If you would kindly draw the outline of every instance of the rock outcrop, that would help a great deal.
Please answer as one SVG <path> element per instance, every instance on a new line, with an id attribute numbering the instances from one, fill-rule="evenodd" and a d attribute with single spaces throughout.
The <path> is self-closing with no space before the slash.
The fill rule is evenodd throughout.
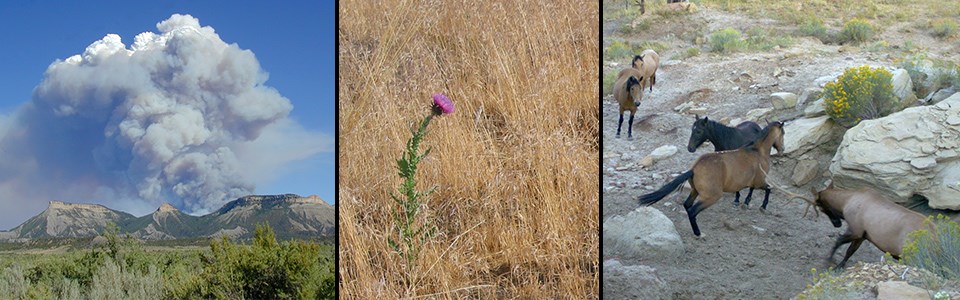
<path id="1" fill-rule="evenodd" d="M 835 138 L 843 132 L 843 128 L 835 123 L 827 115 L 813 118 L 803 118 L 788 122 L 784 126 L 784 153 L 788 156 L 795 157 L 821 145 Z"/>
<path id="2" fill-rule="evenodd" d="M 864 121 L 847 131 L 830 166 L 835 186 L 851 188 L 870 185 L 893 201 L 904 202 L 914 195 L 921 195 L 928 199 L 931 208 L 960 210 L 960 138 L 960 94 L 956 94 L 935 105 L 909 108 L 882 118 Z"/>
<path id="3" fill-rule="evenodd" d="M 604 221 L 603 225 L 604 239 L 603 237 L 604 253 L 626 257 L 635 257 L 645 259 L 655 259 L 674 258 L 683 252 L 683 243 L 672 221 L 656 208 L 640 207 L 624 216 L 614 216 Z"/>

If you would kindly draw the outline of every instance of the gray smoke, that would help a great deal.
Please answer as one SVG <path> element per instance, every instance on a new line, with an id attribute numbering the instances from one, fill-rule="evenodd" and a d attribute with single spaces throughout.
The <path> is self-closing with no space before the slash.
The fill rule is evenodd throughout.
<path id="1" fill-rule="evenodd" d="M 83 53 L 52 62 L 30 100 L 11 116 L 0 116 L 0 203 L 6 208 L 29 199 L 33 211 L 39 211 L 51 199 L 104 203 L 130 210 L 155 209 L 161 202 L 170 202 L 188 212 L 203 213 L 217 209 L 228 200 L 254 192 L 256 180 L 262 180 L 289 162 L 330 150 L 329 138 L 319 133 L 307 131 L 287 117 L 294 106 L 276 90 L 264 84 L 268 78 L 252 52 L 224 42 L 210 26 L 201 27 L 198 18 L 176 14 L 156 25 L 160 33 L 145 32 L 136 36 L 132 45 L 125 46 L 118 35 L 110 34 L 88 46 Z M 1 215 L 5 218 L 26 219 L 19 215 Z"/>

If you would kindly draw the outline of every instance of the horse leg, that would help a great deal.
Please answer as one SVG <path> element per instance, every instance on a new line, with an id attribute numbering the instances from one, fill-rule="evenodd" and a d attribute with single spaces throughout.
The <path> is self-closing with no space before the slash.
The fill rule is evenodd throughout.
<path id="1" fill-rule="evenodd" d="M 862 238 L 860 239 L 856 239 L 852 241 L 847 250 L 845 256 L 841 262 L 837 265 L 837 268 L 844 268 L 844 266 L 847 261 L 852 255 L 859 247 L 863 241 L 864 239 Z"/>
<path id="2" fill-rule="evenodd" d="M 740 191 L 736 191 L 735 194 L 735 199 L 734 204 L 735 206 L 739 206 L 740 202 L 739 201 L 740 195 Z"/>
<path id="3" fill-rule="evenodd" d="M 623 120 L 623 112 L 621 112 L 619 118 L 617 131 L 616 136 L 618 138 L 620 137 L 620 133 Z"/>
<path id="4" fill-rule="evenodd" d="M 684 203 L 684 207 L 687 211 L 689 220 L 693 231 L 696 236 L 702 236 L 698 226 L 696 222 L 696 216 L 702 209 L 702 202 L 698 201 L 695 201 L 698 195 L 697 191 L 694 188 Z"/>
<path id="5" fill-rule="evenodd" d="M 651 77 L 651 81 L 650 83 L 649 90 L 652 94 L 652 89 L 656 82 L 656 77 L 655 72 Z"/>
<path id="6" fill-rule="evenodd" d="M 766 210 L 769 198 L 770 192 L 771 191 L 769 187 L 765 187 L 764 190 L 765 190 L 765 194 L 763 203 L 761 207 L 762 210 Z"/>
<path id="7" fill-rule="evenodd" d="M 751 187 L 749 190 L 747 195 L 744 201 L 744 205 L 747 206 L 749 206 L 749 204 L 752 199 L 752 193 L 754 190 L 755 189 Z"/>
<path id="8" fill-rule="evenodd" d="M 628 134 L 628 139 L 631 139 L 632 137 L 632 127 L 634 119 L 635 111 L 632 111 L 630 117 L 629 121 Z"/>

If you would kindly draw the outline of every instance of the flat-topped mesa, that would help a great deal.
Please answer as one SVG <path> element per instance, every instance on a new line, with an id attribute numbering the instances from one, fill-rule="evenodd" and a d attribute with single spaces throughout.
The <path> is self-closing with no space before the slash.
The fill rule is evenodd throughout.
<path id="1" fill-rule="evenodd" d="M 239 198 L 238 204 L 244 205 L 248 204 L 269 203 L 281 202 L 288 203 L 306 203 L 322 201 L 319 197 L 320 196 L 312 195 L 306 198 L 296 194 L 284 194 L 280 195 L 252 195 Z"/>
<path id="2" fill-rule="evenodd" d="M 176 212 L 179 210 L 167 202 L 164 202 L 157 210 L 157 212 Z"/>
<path id="3" fill-rule="evenodd" d="M 97 204 L 84 204 L 68 203 L 56 200 L 53 200 L 48 202 L 48 210 L 78 209 L 90 210 L 97 211 L 110 211 L 107 207 Z"/>

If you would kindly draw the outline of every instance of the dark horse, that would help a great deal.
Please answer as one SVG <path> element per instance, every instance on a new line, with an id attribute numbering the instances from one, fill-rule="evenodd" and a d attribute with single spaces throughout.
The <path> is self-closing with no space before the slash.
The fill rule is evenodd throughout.
<path id="1" fill-rule="evenodd" d="M 705 141 L 709 140 L 714 146 L 715 152 L 738 149 L 750 143 L 754 142 L 761 137 L 761 128 L 756 122 L 746 121 L 741 123 L 735 127 L 728 127 L 720 123 L 710 120 L 706 116 L 702 119 L 695 115 L 696 120 L 693 125 L 690 139 L 688 145 L 688 151 L 692 153 L 696 151 Z M 753 189 L 751 187 L 745 200 L 745 204 L 749 205 L 752 195 Z M 734 205 L 739 205 L 740 192 L 736 191 Z"/>

